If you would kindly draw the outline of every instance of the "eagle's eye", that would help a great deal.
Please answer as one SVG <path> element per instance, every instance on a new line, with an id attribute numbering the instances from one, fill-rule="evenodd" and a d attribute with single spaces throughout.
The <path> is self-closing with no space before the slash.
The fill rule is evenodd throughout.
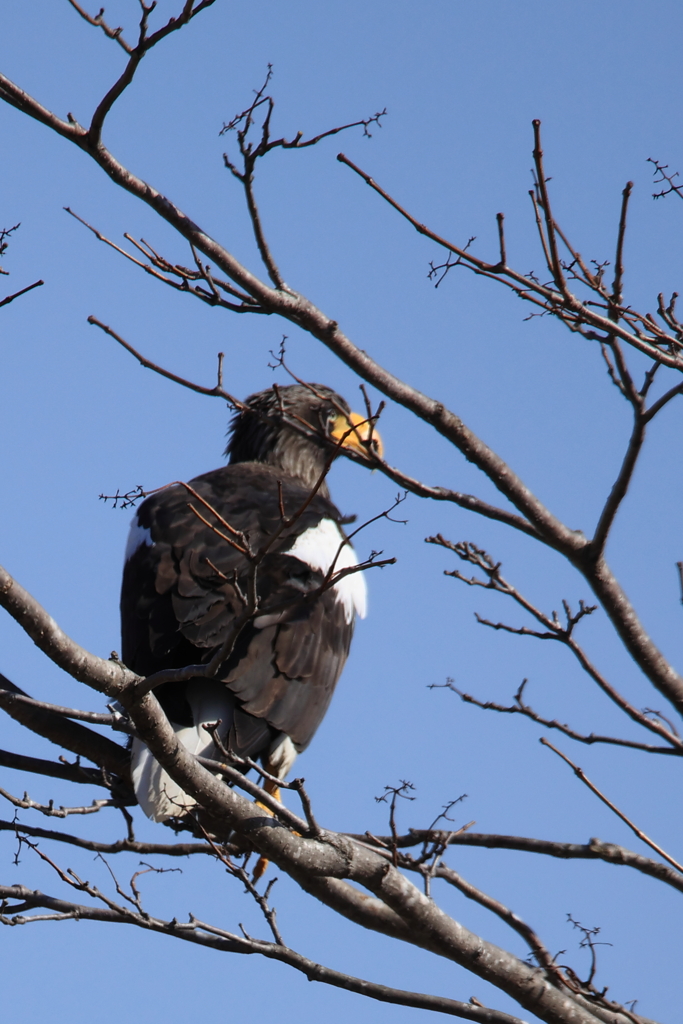
<path id="1" fill-rule="evenodd" d="M 331 435 L 337 422 L 338 416 L 338 412 L 332 407 L 329 406 L 321 411 L 320 416 L 324 430 L 327 435 Z"/>

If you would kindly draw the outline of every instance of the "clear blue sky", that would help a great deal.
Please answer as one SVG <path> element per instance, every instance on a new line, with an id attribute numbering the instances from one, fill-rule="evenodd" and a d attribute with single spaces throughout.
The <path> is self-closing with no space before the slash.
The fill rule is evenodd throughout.
<path id="1" fill-rule="evenodd" d="M 485 257 L 496 253 L 495 213 L 506 211 L 509 259 L 522 271 L 542 271 L 529 208 L 532 118 L 541 117 L 557 215 L 586 258 L 612 259 L 621 188 L 635 181 L 627 254 L 627 298 L 637 307 L 654 311 L 657 293 L 681 289 L 683 205 L 675 198 L 654 204 L 650 155 L 681 169 L 681 5 L 671 2 L 520 0 L 322 3 L 222 0 L 151 55 L 106 124 L 105 141 L 122 161 L 161 190 L 252 268 L 258 267 L 239 188 L 222 165 L 221 125 L 246 105 L 272 62 L 278 134 L 311 133 L 388 108 L 382 127 L 366 140 L 358 129 L 302 153 L 275 153 L 259 171 L 258 192 L 267 231 L 286 280 L 334 317 L 355 341 L 391 370 L 446 403 L 500 453 L 571 527 L 590 530 L 619 464 L 629 425 L 627 411 L 590 345 L 545 319 L 524 322 L 528 309 L 493 285 L 457 270 L 436 292 L 427 279 L 428 262 L 442 256 L 334 159 L 341 148 L 426 223 Z M 69 206 L 119 243 L 125 230 L 184 264 L 191 255 L 166 226 L 114 185 L 81 152 L 15 111 L 1 105 L 0 224 L 23 223 L 4 259 L 6 292 L 43 277 L 45 285 L 0 312 L 1 560 L 77 641 L 103 657 L 118 646 L 118 586 L 128 515 L 97 502 L 98 493 L 187 479 L 220 464 L 227 418 L 225 407 L 156 378 L 85 321 L 93 313 L 154 359 L 200 382 L 212 383 L 217 351 L 226 352 L 226 387 L 242 396 L 280 379 L 266 365 L 285 328 L 272 318 L 236 318 L 165 289 L 99 243 L 61 208 Z M 514 608 L 441 575 L 453 562 L 422 539 L 436 531 L 489 548 L 511 580 L 547 610 L 590 596 L 581 580 L 530 542 L 456 509 L 408 498 L 404 526 L 381 523 L 358 546 L 397 555 L 397 566 L 369 576 L 371 604 L 327 719 L 296 770 L 307 778 L 320 821 L 332 829 L 386 831 L 386 808 L 373 798 L 401 778 L 415 783 L 415 802 L 401 806 L 400 827 L 428 825 L 449 798 L 468 793 L 459 821 L 477 820 L 476 830 L 585 842 L 591 835 L 645 850 L 538 742 L 538 727 L 465 707 L 448 691 L 426 689 L 452 676 L 468 692 L 507 703 L 524 676 L 537 709 L 583 730 L 633 735 L 560 649 L 477 627 L 472 612 L 522 623 Z M 281 965 L 207 952 L 129 929 L 66 922 L 0 932 L 7 1018 L 113 1024 L 123 1017 L 174 1024 L 199 1016 L 219 1021 L 275 1015 L 285 1024 L 323 1013 L 328 1021 L 413 1021 L 420 1011 L 391 1007 L 311 984 Z M 671 911 L 677 895 L 636 874 L 599 864 L 550 862 L 502 852 L 456 850 L 447 857 L 465 876 L 517 911 L 579 970 L 588 965 L 565 914 L 602 928 L 598 981 L 646 1015 L 672 1023 L 681 1013 L 672 980 L 680 970 L 681 916 Z M 681 664 L 681 613 L 674 562 L 681 558 L 681 406 L 671 407 L 656 425 L 610 547 L 611 561 L 658 643 Z M 123 53 L 62 2 L 37 0 L 0 9 L 1 70 L 55 112 L 84 121 L 122 68 Z M 389 984 L 484 1002 L 514 1013 L 512 1002 L 450 963 L 354 928 L 280 879 L 274 895 L 285 940 L 321 963 Z M 674 855 L 682 850 L 678 761 L 557 741 L 624 809 Z M 143 892 L 153 912 L 263 930 L 252 907 L 216 865 L 183 864 L 183 875 L 145 876 Z M 479 473 L 400 408 L 388 408 L 381 425 L 389 460 L 426 481 L 491 497 L 492 489 Z M 99 702 L 49 664 L 6 618 L 0 618 L 0 669 L 36 697 L 95 708 Z M 300 376 L 332 385 L 359 406 L 358 380 L 317 343 L 288 326 L 290 363 Z M 593 656 L 638 707 L 654 700 L 597 614 L 580 634 Z M 334 468 L 332 494 L 343 509 L 367 518 L 391 501 L 395 486 L 350 464 Z M 441 904 L 468 927 L 524 956 L 521 940 L 458 894 L 442 889 Z M 26 851 L 15 868 L 13 841 L 0 835 L 0 878 L 58 890 Z M 58 784 L 2 770 L 0 786 L 41 799 L 73 800 Z M 123 0 L 108 5 L 106 18 L 133 38 L 138 4 Z M 58 848 L 60 862 L 105 885 L 104 865 Z M 123 834 L 114 814 L 69 825 L 83 834 Z M 4 721 L 2 747 L 18 749 L 20 731 Z M 137 812 L 139 837 L 167 837 Z M 159 17 L 175 12 L 180 0 L 160 0 Z M 118 868 L 125 879 L 137 868 L 133 858 Z M 31 752 L 54 756 L 36 737 Z"/>

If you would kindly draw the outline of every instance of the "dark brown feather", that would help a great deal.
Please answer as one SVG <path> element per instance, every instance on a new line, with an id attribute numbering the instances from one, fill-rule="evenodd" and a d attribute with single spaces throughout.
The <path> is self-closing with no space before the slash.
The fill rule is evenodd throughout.
<path id="1" fill-rule="evenodd" d="M 258 587 L 263 612 L 289 601 L 292 605 L 291 620 L 259 629 L 252 625 L 246 627 L 218 676 L 238 699 L 233 728 L 235 742 L 242 751 L 263 753 L 278 732 L 285 732 L 301 751 L 309 742 L 324 715 L 348 653 L 353 630 L 334 589 L 306 602 L 303 597 L 322 582 L 321 574 L 287 553 L 299 535 L 327 518 L 339 522 L 340 513 L 328 499 L 318 493 L 294 524 L 283 531 L 259 568 Z M 145 676 L 161 669 L 208 661 L 227 636 L 243 607 L 233 577 L 245 589 L 250 565 L 244 556 L 198 519 L 189 506 L 197 503 L 183 486 L 174 486 L 147 499 L 136 513 L 139 526 L 150 531 L 153 545 L 142 544 L 125 565 L 121 600 L 123 661 L 133 670 Z M 270 465 L 242 462 L 207 473 L 190 484 L 234 529 L 247 535 L 254 551 L 281 526 L 279 483 L 286 514 L 292 517 L 310 495 L 308 486 Z M 183 692 L 167 687 L 158 694 L 169 714 L 184 714 Z M 200 510 L 205 518 L 212 518 L 205 507 Z"/>

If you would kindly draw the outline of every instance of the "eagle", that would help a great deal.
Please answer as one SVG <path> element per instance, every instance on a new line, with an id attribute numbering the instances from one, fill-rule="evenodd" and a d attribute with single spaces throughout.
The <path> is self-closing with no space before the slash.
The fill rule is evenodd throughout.
<path id="1" fill-rule="evenodd" d="M 365 617 L 366 589 L 363 571 L 340 574 L 358 563 L 344 530 L 344 519 L 330 499 L 324 473 L 336 449 L 348 449 L 370 464 L 372 454 L 381 454 L 381 443 L 370 418 L 352 412 L 345 400 L 329 388 L 318 384 L 296 384 L 265 390 L 249 397 L 231 422 L 227 448 L 228 464 L 183 484 L 172 485 L 148 496 L 136 511 L 129 533 L 121 591 L 122 661 L 140 676 L 219 661 L 211 676 L 164 682 L 153 690 L 179 739 L 192 754 L 216 759 L 220 755 L 208 726 L 217 723 L 220 746 L 241 758 L 259 759 L 270 776 L 283 780 L 320 725 L 348 655 L 356 616 Z M 163 770 L 140 739 L 132 739 L 132 776 L 137 799 L 146 816 L 161 822 L 185 816 L 196 803 Z"/>

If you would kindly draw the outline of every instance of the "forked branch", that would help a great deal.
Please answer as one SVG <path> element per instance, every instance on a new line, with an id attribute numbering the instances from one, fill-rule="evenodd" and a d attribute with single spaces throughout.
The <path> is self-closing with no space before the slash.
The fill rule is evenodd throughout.
<path id="1" fill-rule="evenodd" d="M 284 137 L 273 139 L 271 135 L 271 124 L 275 103 L 271 95 L 265 93 L 274 72 L 269 63 L 266 77 L 262 86 L 254 92 L 254 98 L 249 106 L 222 126 L 220 136 L 235 131 L 241 163 L 241 168 L 224 153 L 223 157 L 225 166 L 243 186 L 254 236 L 263 264 L 272 283 L 279 290 L 288 290 L 266 238 L 254 191 L 254 176 L 257 161 L 275 149 L 291 150 L 312 147 L 327 138 L 355 127 L 362 126 L 364 135 L 371 138 L 369 127 L 374 124 L 381 128 L 381 118 L 386 115 L 386 108 L 370 117 L 329 129 L 306 139 L 300 130 L 289 140 Z M 258 140 L 252 141 L 251 134 L 255 124 L 257 111 L 262 114 Z"/>
<path id="2" fill-rule="evenodd" d="M 651 753 L 679 756 L 683 755 L 683 750 L 670 746 L 658 746 L 617 737 L 599 735 L 594 733 L 582 734 L 556 719 L 545 718 L 523 701 L 523 693 L 528 680 L 524 679 L 514 696 L 512 705 L 503 705 L 493 701 L 483 701 L 457 688 L 450 679 L 444 684 L 430 684 L 431 689 L 448 688 L 458 695 L 463 702 L 484 709 L 506 714 L 519 714 L 545 727 L 557 730 L 573 740 L 589 745 L 596 744 L 603 744 L 619 746 Z"/>
<path id="3" fill-rule="evenodd" d="M 580 333 L 589 340 L 607 343 L 615 337 L 662 364 L 683 371 L 683 359 L 679 353 L 683 346 L 679 338 L 662 327 L 648 314 L 638 312 L 615 301 L 616 293 L 607 291 L 603 283 L 601 270 L 596 274 L 590 270 L 559 227 L 551 212 L 540 138 L 540 122 L 534 121 L 534 157 L 536 168 L 536 192 L 532 194 L 538 230 L 545 261 L 552 278 L 549 283 L 543 283 L 535 275 L 521 273 L 500 260 L 490 262 L 478 257 L 468 248 L 450 241 L 418 220 L 385 190 L 366 172 L 340 153 L 338 159 L 358 175 L 421 234 L 435 242 L 456 258 L 448 267 L 463 266 L 478 274 L 498 281 L 522 299 L 539 307 L 543 312 L 555 316 L 571 330 Z M 573 294 L 567 286 L 567 273 L 594 293 L 585 301 Z M 617 245 L 618 260 L 622 255 L 625 224 L 625 207 L 622 203 Z M 561 258 L 559 247 L 560 240 L 567 250 L 569 263 Z M 623 269 L 615 276 L 615 287 L 620 291 Z"/>
<path id="4" fill-rule="evenodd" d="M 185 0 L 178 16 L 170 18 L 167 23 L 153 33 L 149 34 L 149 18 L 156 6 L 156 0 L 148 4 L 144 0 L 140 0 L 141 13 L 137 44 L 130 47 L 121 36 L 122 29 L 110 29 L 102 20 L 104 9 L 96 16 L 90 16 L 76 3 L 71 0 L 72 5 L 83 18 L 91 24 L 101 28 L 109 38 L 115 39 L 128 55 L 128 61 L 122 73 L 97 106 L 87 133 L 89 145 L 95 147 L 100 144 L 103 125 L 107 115 L 115 103 L 132 81 L 142 59 L 154 46 L 171 33 L 183 27 L 200 12 L 213 4 L 216 0 L 200 0 L 195 4 L 195 0 Z"/>
<path id="5" fill-rule="evenodd" d="M 559 642 L 570 650 L 584 671 L 615 704 L 635 722 L 664 739 L 670 746 L 671 750 L 602 737 L 600 741 L 635 747 L 650 752 L 683 754 L 683 742 L 675 729 L 651 717 L 650 713 L 637 709 L 615 688 L 590 660 L 574 635 L 577 624 L 585 617 L 595 612 L 596 608 L 580 600 L 578 612 L 573 613 L 567 601 L 562 602 L 565 619 L 563 624 L 556 611 L 547 615 L 519 592 L 501 573 L 501 563 L 497 562 L 484 550 L 469 542 L 451 542 L 439 534 L 425 539 L 428 543 L 435 544 L 453 552 L 462 560 L 474 566 L 483 573 L 484 579 L 466 576 L 457 570 L 444 570 L 444 574 L 460 580 L 470 586 L 477 586 L 492 590 L 512 599 L 535 619 L 544 629 L 539 630 L 529 626 L 512 626 L 502 622 L 494 622 L 477 615 L 477 621 L 484 626 L 518 635 Z M 466 701 L 493 709 L 522 713 L 532 718 L 531 709 L 523 710 L 521 706 L 510 709 L 488 703 L 484 704 L 460 693 Z M 583 738 L 558 722 L 535 718 L 554 728 L 558 728 L 582 742 L 597 742 L 597 739 Z"/>

